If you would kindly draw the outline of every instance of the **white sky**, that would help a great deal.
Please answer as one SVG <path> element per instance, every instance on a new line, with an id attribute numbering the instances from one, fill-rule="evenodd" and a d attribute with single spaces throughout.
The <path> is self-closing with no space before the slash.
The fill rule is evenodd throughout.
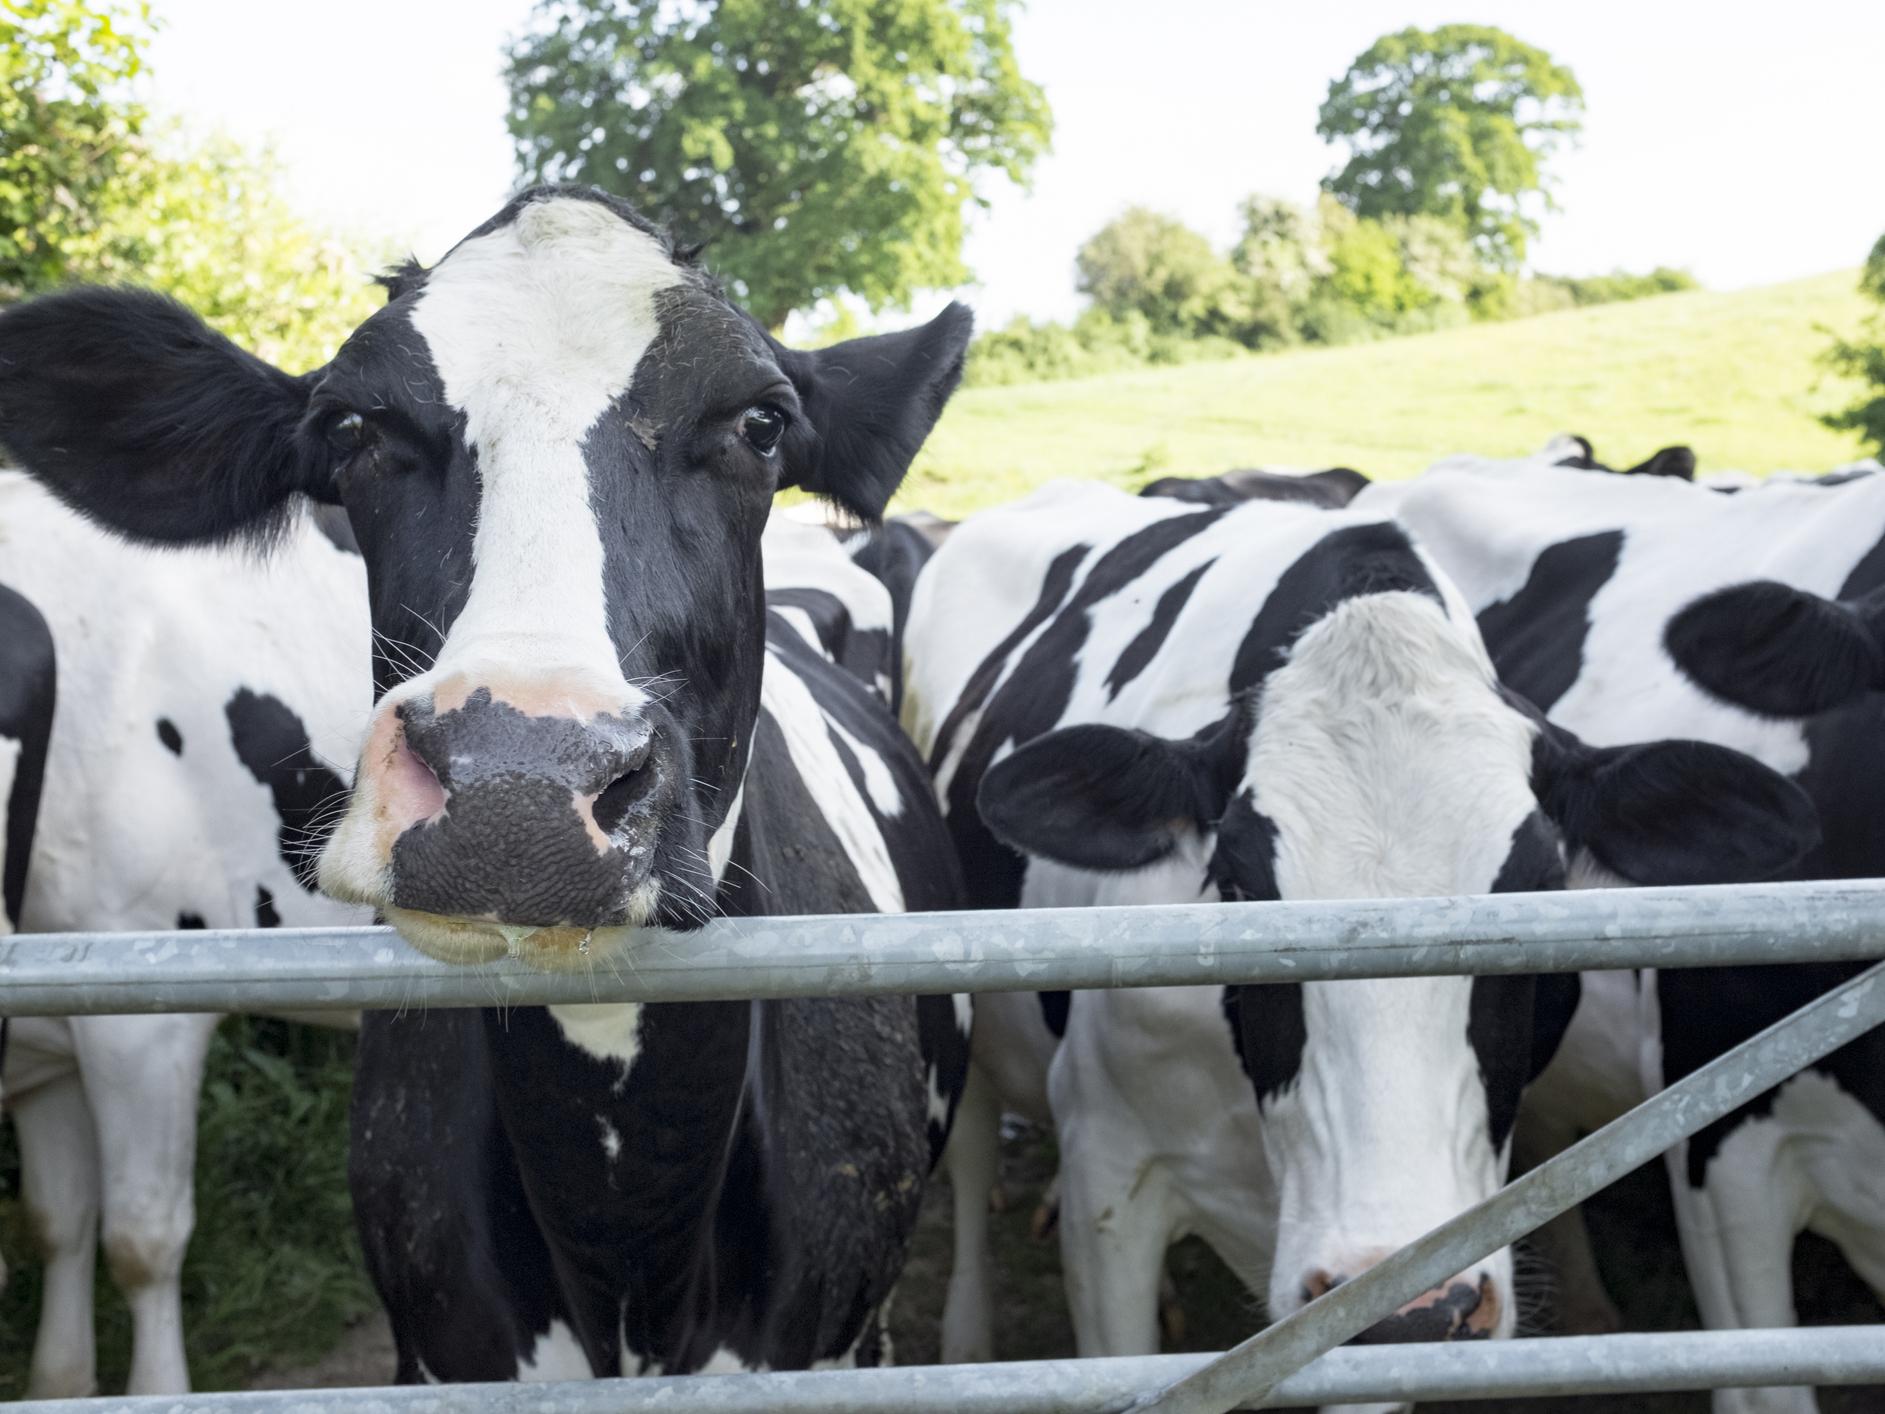
<path id="1" fill-rule="evenodd" d="M 1163 208 L 1227 244 L 1238 199 L 1256 190 L 1307 203 L 1337 155 L 1314 135 L 1315 113 L 1330 80 L 1383 31 L 1466 19 L 1495 24 L 1545 48 L 1579 75 L 1588 107 L 1583 144 L 1556 161 L 1560 206 L 1532 250 L 1538 268 L 1567 273 L 1682 264 L 1719 289 L 1765 283 L 1858 264 L 1885 226 L 1885 5 L 1873 0 L 1794 0 L 1790 4 L 1525 3 L 1485 0 L 1472 12 L 1413 1 L 1347 0 L 1314 8 L 1270 0 L 1035 0 L 1016 25 L 1022 70 L 1044 86 L 1056 120 L 1054 151 L 1037 166 L 1032 194 L 1004 190 L 976 221 L 966 257 L 980 284 L 964 292 L 988 328 L 1017 312 L 1064 318 L 1079 309 L 1071 267 L 1078 244 L 1127 204 Z M 298 207 L 341 230 L 402 241 L 428 261 L 500 206 L 513 180 L 499 48 L 529 17 L 529 0 L 155 0 L 164 29 L 152 50 L 151 102 L 159 110 L 277 145 Z"/>

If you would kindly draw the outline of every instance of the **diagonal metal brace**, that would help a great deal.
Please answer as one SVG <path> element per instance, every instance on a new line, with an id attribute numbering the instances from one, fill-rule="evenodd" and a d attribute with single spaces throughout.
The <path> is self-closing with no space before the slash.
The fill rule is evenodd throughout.
<path id="1" fill-rule="evenodd" d="M 1880 963 L 1681 1080 L 1370 1269 L 1246 1340 L 1200 1370 L 1120 1407 L 1136 1414 L 1220 1414 L 1268 1396 L 1282 1380 L 1456 1273 L 1529 1232 L 1885 1020 L 1885 963 Z"/>

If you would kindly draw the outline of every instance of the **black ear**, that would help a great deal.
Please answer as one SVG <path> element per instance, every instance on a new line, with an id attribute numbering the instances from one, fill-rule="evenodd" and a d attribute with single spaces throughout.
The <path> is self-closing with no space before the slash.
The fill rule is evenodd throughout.
<path id="1" fill-rule="evenodd" d="M 1820 841 L 1819 819 L 1810 798 L 1796 783 L 1741 752 L 1699 741 L 1671 740 L 1621 747 L 1591 748 L 1560 728 L 1549 726 L 1537 741 L 1533 786 L 1547 815 L 1559 825 L 1570 847 L 1586 849 L 1600 864 L 1630 882 L 1645 885 L 1685 885 L 1750 882 L 1769 879 L 1801 858 Z"/>
<path id="2" fill-rule="evenodd" d="M 978 789 L 977 806 L 982 820 L 999 839 L 1019 851 L 1096 872 L 1128 871 L 1150 865 L 1173 851 L 1181 827 L 1213 823 L 1223 813 L 1231 788 L 1221 733 L 1181 742 L 1134 730 L 1090 724 L 1056 730 L 1025 744 L 987 771 Z"/>
<path id="3" fill-rule="evenodd" d="M 308 385 L 234 346 L 181 305 L 148 291 L 86 288 L 36 299 L 0 313 L 0 444 L 16 462 L 76 509 L 129 538 L 168 543 L 221 541 L 240 535 L 264 536 L 281 518 L 294 492 L 324 492 L 325 458 L 306 459 L 298 431 L 308 404 Z"/>
<path id="4" fill-rule="evenodd" d="M 878 520 L 961 378 L 974 319 L 966 307 L 953 302 L 929 323 L 912 330 L 846 341 L 812 353 L 777 349 L 782 366 L 793 381 L 817 439 L 790 471 L 786 483 L 829 497 L 865 520 Z"/>
<path id="5" fill-rule="evenodd" d="M 1603 470 L 1607 469 L 1595 460 L 1593 444 L 1580 434 L 1563 434 L 1548 444 L 1544 450 L 1546 454 L 1558 454 L 1554 466 L 1588 470 Z"/>
<path id="6" fill-rule="evenodd" d="M 1643 462 L 1629 468 L 1626 474 L 1670 477 L 1693 482 L 1697 467 L 1697 459 L 1692 449 L 1682 444 L 1661 449 Z"/>
<path id="7" fill-rule="evenodd" d="M 1347 467 L 1334 467 L 1308 473 L 1304 478 L 1308 482 L 1326 487 L 1337 505 L 1345 505 L 1363 490 L 1372 484 L 1370 476 L 1355 469 Z"/>
<path id="8" fill-rule="evenodd" d="M 1708 693 L 1754 712 L 1776 717 L 1801 717 L 1843 706 L 1867 692 L 1885 689 L 1885 592 L 1848 602 L 1824 598 L 1774 581 L 1753 581 L 1718 590 L 1689 604 L 1671 619 L 1664 634 L 1665 647 L 1682 671 Z"/>

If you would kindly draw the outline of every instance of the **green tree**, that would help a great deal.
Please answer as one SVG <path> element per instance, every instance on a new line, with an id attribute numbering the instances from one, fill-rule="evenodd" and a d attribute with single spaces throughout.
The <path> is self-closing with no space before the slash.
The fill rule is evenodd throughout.
<path id="1" fill-rule="evenodd" d="M 1584 97 L 1573 72 L 1546 53 L 1494 27 L 1458 24 L 1427 31 L 1411 28 L 1381 37 L 1332 83 L 1319 113 L 1318 132 L 1326 141 L 1345 143 L 1351 153 L 1346 164 L 1323 185 L 1361 217 L 1428 215 L 1443 218 L 1469 233 L 1493 265 L 1516 269 L 1537 226 L 1533 208 L 1552 205 L 1543 163 L 1557 147 L 1580 132 Z"/>
<path id="2" fill-rule="evenodd" d="M 1044 96 L 1018 69 L 1009 31 L 1013 0 L 797 0 L 542 0 L 531 29 L 509 53 L 510 122 L 521 169 L 528 179 L 586 181 L 621 194 L 689 239 L 708 242 L 711 262 L 761 321 L 776 328 L 789 314 L 846 290 L 873 306 L 903 304 L 919 288 L 958 284 L 969 274 L 961 259 L 965 206 L 984 201 L 980 181 L 993 172 L 1022 183 L 1049 142 L 1051 122 Z"/>
<path id="3" fill-rule="evenodd" d="M 144 121 L 129 88 L 142 69 L 142 51 L 151 31 L 147 6 L 132 0 L 9 0 L 0 9 L 0 302 L 61 284 L 100 245 L 99 218 Z"/>
<path id="4" fill-rule="evenodd" d="M 1207 238 L 1172 217 L 1141 207 L 1131 207 L 1087 240 L 1076 256 L 1077 288 L 1092 298 L 1097 307 L 1119 320 L 1136 311 L 1154 332 L 1190 336 L 1213 334 L 1233 335 L 1245 318 L 1242 283 L 1230 262 L 1212 248 Z"/>
<path id="5" fill-rule="evenodd" d="M 319 366 L 380 302 L 356 249 L 300 216 L 283 194 L 280 167 L 270 152 L 253 152 L 225 135 L 194 141 L 175 128 L 127 154 L 97 225 L 95 247 L 73 272 L 91 280 L 131 283 L 158 289 L 178 299 L 237 342 L 282 367 L 299 370 Z M 367 252 L 375 265 L 390 264 L 392 248 Z"/>
<path id="6" fill-rule="evenodd" d="M 1864 390 L 1858 403 L 1823 418 L 1831 428 L 1858 432 L 1871 451 L 1885 460 L 1885 236 L 1881 236 L 1872 248 L 1861 275 L 1860 292 L 1880 306 L 1872 313 L 1858 339 L 1837 341 L 1827 355 L 1828 363 L 1836 370 L 1860 381 Z"/>
<path id="7" fill-rule="evenodd" d="M 1310 212 L 1282 199 L 1256 194 L 1245 199 L 1238 208 L 1242 232 L 1230 255 L 1233 264 L 1242 275 L 1262 286 L 1273 289 L 1294 304 L 1306 298 L 1313 281 L 1327 270 L 1318 246 L 1316 220 Z"/>

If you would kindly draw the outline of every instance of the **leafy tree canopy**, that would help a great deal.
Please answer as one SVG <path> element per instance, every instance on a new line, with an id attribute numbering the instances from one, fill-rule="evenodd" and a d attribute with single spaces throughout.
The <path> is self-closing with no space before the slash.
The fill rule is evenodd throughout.
<path id="1" fill-rule="evenodd" d="M 1131 207 L 1100 230 L 1082 246 L 1076 258 L 1077 288 L 1092 298 L 1097 307 L 1119 320 L 1136 311 L 1155 332 L 1223 333 L 1239 319 L 1240 281 L 1232 264 L 1212 248 L 1207 238 L 1174 218 L 1142 207 Z"/>
<path id="2" fill-rule="evenodd" d="M 178 128 L 151 124 L 134 90 L 151 30 L 149 11 L 140 0 L 7 0 L 0 12 L 0 304 L 78 281 L 119 282 L 157 289 L 178 298 L 228 335 L 278 364 L 299 369 L 319 365 L 378 302 L 361 267 L 335 237 L 308 224 L 285 201 L 277 163 L 226 138 L 192 139 Z"/>
<path id="3" fill-rule="evenodd" d="M 303 371 L 328 361 L 344 339 L 382 302 L 356 249 L 303 218 L 285 197 L 279 165 L 271 153 L 252 151 L 225 135 L 192 140 L 179 129 L 159 131 L 156 142 L 127 154 L 113 195 L 99 219 L 97 248 L 78 272 L 88 279 L 137 284 L 169 293 L 244 347 L 290 371 Z M 388 247 L 365 253 L 377 267 L 391 264 L 395 251 Z"/>
<path id="4" fill-rule="evenodd" d="M 1827 355 L 1827 362 L 1837 371 L 1860 381 L 1863 391 L 1858 402 L 1823 419 L 1831 428 L 1857 432 L 1874 454 L 1885 460 L 1885 236 L 1881 236 L 1872 248 L 1861 274 L 1860 291 L 1878 305 L 1858 338 L 1837 341 Z"/>
<path id="5" fill-rule="evenodd" d="M 846 290 L 873 306 L 903 304 L 920 288 L 958 284 L 969 276 L 961 258 L 965 205 L 982 201 L 978 182 L 992 172 L 1022 183 L 1049 142 L 1051 120 L 1041 89 L 1021 75 L 1010 39 L 1011 0 L 641 0 L 542 0 L 531 29 L 509 52 L 510 126 L 527 179 L 589 182 L 620 194 L 688 239 L 708 241 L 710 261 L 758 319 L 775 328 L 791 313 Z"/>
<path id="6" fill-rule="evenodd" d="M 1350 159 L 1323 184 L 1362 218 L 1426 215 L 1443 218 L 1466 231 L 1496 265 L 1513 269 L 1523 260 L 1528 236 L 1537 230 L 1531 207 L 1551 204 L 1543 163 L 1558 146 L 1579 134 L 1583 110 L 1583 93 L 1573 73 L 1545 52 L 1493 27 L 1459 24 L 1427 31 L 1411 28 L 1381 37 L 1332 83 L 1319 113 L 1318 132 L 1325 140 L 1347 144 Z"/>
<path id="7" fill-rule="evenodd" d="M 0 302 L 63 283 L 77 262 L 98 249 L 98 215 L 143 124 L 143 112 L 128 90 L 142 68 L 142 50 L 150 35 L 149 7 L 134 0 L 9 0 L 0 10 Z"/>

